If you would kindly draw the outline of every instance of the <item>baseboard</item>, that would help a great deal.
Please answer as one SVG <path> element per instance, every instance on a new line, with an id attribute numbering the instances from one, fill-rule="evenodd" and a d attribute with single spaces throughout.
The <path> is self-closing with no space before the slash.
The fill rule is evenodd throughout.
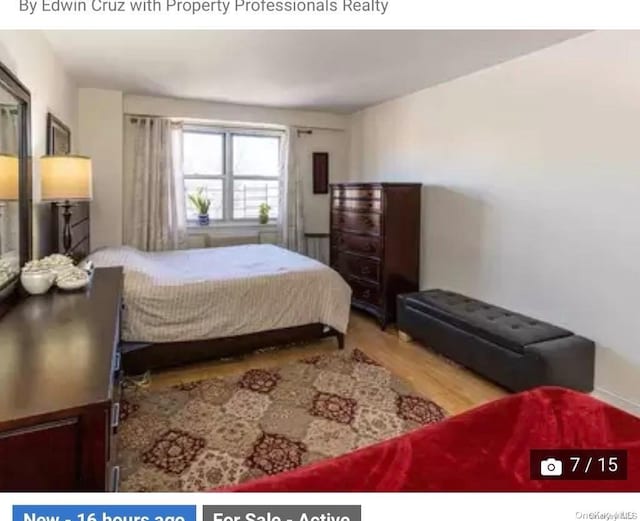
<path id="1" fill-rule="evenodd" d="M 616 407 L 636 416 L 640 417 L 640 404 L 637 403 L 620 396 L 610 391 L 601 388 L 597 388 L 590 394 L 593 396 Z"/>

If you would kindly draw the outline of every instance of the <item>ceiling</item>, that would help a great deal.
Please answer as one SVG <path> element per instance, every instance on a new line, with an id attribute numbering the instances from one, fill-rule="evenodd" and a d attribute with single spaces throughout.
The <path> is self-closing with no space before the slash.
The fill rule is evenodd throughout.
<path id="1" fill-rule="evenodd" d="M 80 86 L 116 89 L 130 93 L 216 101 L 222 102 L 349 113 L 368 106 L 453 79 L 582 34 L 575 31 L 316 31 L 44 31 L 45 35 L 56 53 Z"/>

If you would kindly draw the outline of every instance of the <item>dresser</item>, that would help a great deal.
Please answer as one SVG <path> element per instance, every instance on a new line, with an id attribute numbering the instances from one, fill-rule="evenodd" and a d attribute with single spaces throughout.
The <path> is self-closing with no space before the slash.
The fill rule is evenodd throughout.
<path id="1" fill-rule="evenodd" d="M 47 295 L 27 297 L 0 319 L 0 491 L 111 491 L 117 489 L 119 470 L 115 463 L 120 385 L 119 355 L 120 319 L 123 274 L 121 268 L 96 269 L 90 286 L 85 290 L 67 293 L 52 289 Z"/>
<path id="2" fill-rule="evenodd" d="M 330 265 L 341 274 L 353 289 L 352 306 L 375 315 L 383 328 L 395 320 L 397 294 L 419 291 L 421 185 L 412 183 L 348 183 L 331 185 L 331 212 Z"/>

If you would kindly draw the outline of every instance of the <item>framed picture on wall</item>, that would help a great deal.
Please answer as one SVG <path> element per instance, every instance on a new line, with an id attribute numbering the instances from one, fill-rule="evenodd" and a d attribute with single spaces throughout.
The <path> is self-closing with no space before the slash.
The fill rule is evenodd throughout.
<path id="1" fill-rule="evenodd" d="M 48 112 L 47 117 L 47 155 L 67 155 L 71 153 L 71 131 L 63 122 L 52 114 Z"/>
<path id="2" fill-rule="evenodd" d="M 326 152 L 314 152 L 312 158 L 313 180 L 313 194 L 328 194 L 329 174 L 329 154 Z"/>

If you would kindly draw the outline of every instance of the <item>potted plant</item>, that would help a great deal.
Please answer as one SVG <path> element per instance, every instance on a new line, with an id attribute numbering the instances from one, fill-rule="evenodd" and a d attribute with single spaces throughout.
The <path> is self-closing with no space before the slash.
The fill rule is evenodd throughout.
<path id="1" fill-rule="evenodd" d="M 269 220 L 269 212 L 272 208 L 266 203 L 262 203 L 259 207 L 259 223 L 262 224 L 267 224 Z"/>
<path id="2" fill-rule="evenodd" d="M 208 212 L 211 204 L 211 201 L 207 195 L 205 187 L 199 187 L 195 193 L 189 193 L 188 196 L 190 202 L 198 213 L 198 221 L 200 225 L 204 226 L 208 225 L 210 221 Z"/>

